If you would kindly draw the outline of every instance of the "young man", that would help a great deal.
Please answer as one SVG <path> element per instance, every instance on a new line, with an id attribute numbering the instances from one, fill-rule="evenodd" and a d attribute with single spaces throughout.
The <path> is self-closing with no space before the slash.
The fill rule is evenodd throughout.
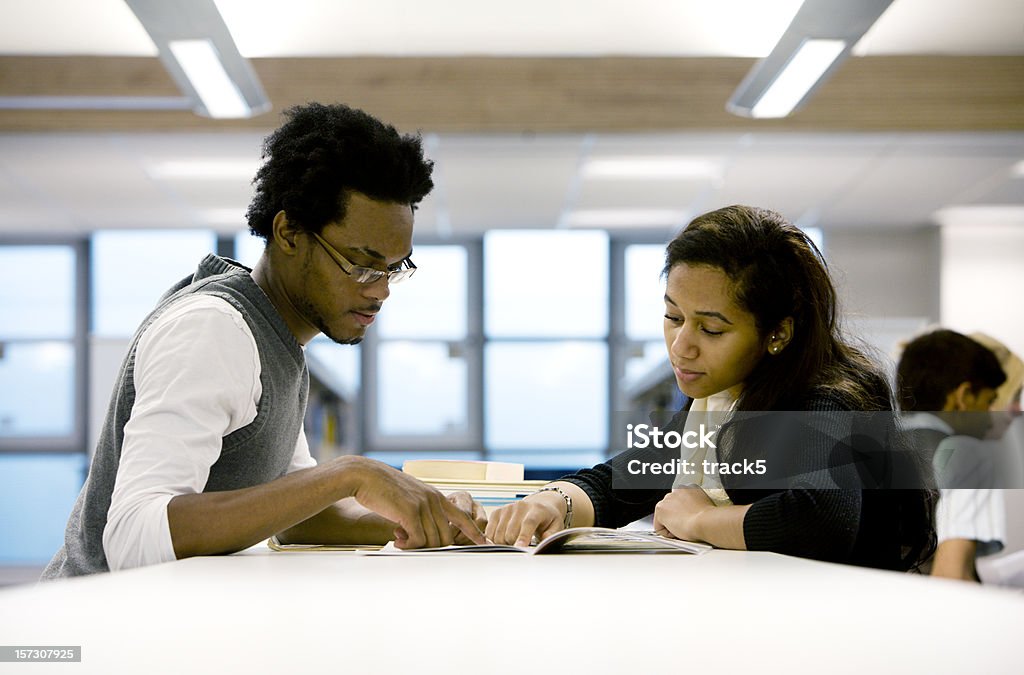
<path id="1" fill-rule="evenodd" d="M 984 453 L 981 440 L 993 425 L 989 409 L 1006 377 L 994 354 L 970 338 L 950 330 L 936 330 L 912 340 L 905 348 L 897 368 L 897 389 L 900 406 L 904 413 L 904 427 L 916 447 L 930 451 L 937 482 L 942 491 L 936 513 L 938 547 L 931 566 L 931 575 L 977 581 L 975 558 L 1001 551 L 1005 537 L 1005 507 L 1002 491 L 988 487 L 996 484 L 995 465 Z"/>
<path id="2" fill-rule="evenodd" d="M 382 463 L 352 455 L 317 466 L 309 453 L 302 427 L 309 381 L 302 347 L 321 332 L 337 343 L 357 344 L 389 295 L 389 285 L 412 275 L 413 209 L 432 188 L 432 163 L 424 159 L 419 137 L 405 136 L 365 113 L 344 106 L 313 104 L 286 110 L 287 122 L 266 140 L 254 198 L 247 213 L 250 230 L 268 243 L 253 271 L 226 259 L 207 255 L 196 272 L 168 291 L 137 331 L 122 367 L 87 479 L 68 522 L 64 544 L 43 573 L 43 579 L 100 572 L 195 556 L 235 552 L 276 534 L 284 542 L 382 543 L 393 537 L 401 548 L 451 544 L 457 530 L 476 543 L 484 542 L 464 500 L 461 509 L 432 488 Z"/>

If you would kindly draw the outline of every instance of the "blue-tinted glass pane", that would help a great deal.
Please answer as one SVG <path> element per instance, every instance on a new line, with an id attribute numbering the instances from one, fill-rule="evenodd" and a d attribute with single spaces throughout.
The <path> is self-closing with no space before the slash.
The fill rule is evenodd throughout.
<path id="1" fill-rule="evenodd" d="M 63 543 L 63 537 L 66 523 L 84 479 L 87 457 L 81 453 L 67 455 L 0 455 L 0 564 L 42 565 L 49 561 Z"/>
<path id="2" fill-rule="evenodd" d="M 70 246 L 0 246 L 0 339 L 25 338 L 70 339 L 74 332 L 75 256 Z"/>
<path id="3" fill-rule="evenodd" d="M 484 238 L 485 314 L 485 330 L 490 337 L 605 337 L 608 331 L 608 237 L 606 232 L 582 231 L 489 231 Z"/>
<path id="4" fill-rule="evenodd" d="M 607 347 L 605 343 L 564 341 L 536 343 L 489 343 L 485 351 L 485 383 L 486 446 L 492 451 L 537 449 L 602 450 L 607 446 L 607 400 L 608 390 Z"/>
<path id="5" fill-rule="evenodd" d="M 75 366 L 73 345 L 63 342 L 33 342 L 29 343 L 8 343 L 4 345 L 0 362 L 0 437 L 65 436 L 72 434 L 74 418 L 74 374 Z"/>
<path id="6" fill-rule="evenodd" d="M 353 345 L 339 345 L 322 336 L 314 339 L 306 346 L 307 364 L 311 375 L 346 400 L 351 401 L 356 397 L 360 384 L 360 347 Z"/>
<path id="7" fill-rule="evenodd" d="M 103 231 L 94 234 L 92 240 L 92 280 L 93 286 L 94 334 L 106 337 L 123 337 L 132 335 L 142 320 L 153 308 L 158 300 L 172 285 L 194 272 L 203 256 L 216 250 L 216 236 L 211 231 Z"/>
<path id="8" fill-rule="evenodd" d="M 633 340 L 647 340 L 661 337 L 663 331 L 664 299 L 665 285 L 661 275 L 664 264 L 665 245 L 631 245 L 626 248 L 624 265 L 625 273 L 625 324 L 627 337 Z"/>
<path id="9" fill-rule="evenodd" d="M 246 230 L 235 235 L 235 250 L 234 259 L 246 266 L 252 268 L 262 255 L 266 245 L 265 240 L 255 236 Z"/>
<path id="10" fill-rule="evenodd" d="M 379 317 L 379 335 L 384 338 L 403 338 L 461 340 L 466 336 L 467 314 L 467 250 L 460 246 L 416 246 L 413 259 L 418 268 L 414 276 L 405 282 L 391 287 L 391 293 Z"/>
<path id="11" fill-rule="evenodd" d="M 468 426 L 467 413 L 467 365 L 463 357 L 451 354 L 447 343 L 385 342 L 380 345 L 378 356 L 378 428 L 381 435 L 442 435 L 465 434 Z"/>

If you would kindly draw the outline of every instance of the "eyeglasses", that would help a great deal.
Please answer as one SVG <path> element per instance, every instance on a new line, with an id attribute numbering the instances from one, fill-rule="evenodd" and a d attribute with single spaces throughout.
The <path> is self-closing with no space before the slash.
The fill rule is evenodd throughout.
<path id="1" fill-rule="evenodd" d="M 386 271 L 355 265 L 334 248 L 318 234 L 311 233 L 327 252 L 341 269 L 357 283 L 364 284 L 374 283 L 387 276 L 389 284 L 396 284 L 408 279 L 414 274 L 417 268 L 410 258 L 406 258 L 398 263 L 397 269 L 391 269 Z"/>

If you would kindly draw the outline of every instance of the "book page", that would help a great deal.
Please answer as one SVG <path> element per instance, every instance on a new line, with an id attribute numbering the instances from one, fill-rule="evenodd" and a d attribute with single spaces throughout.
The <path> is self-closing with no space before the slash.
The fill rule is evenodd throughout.
<path id="1" fill-rule="evenodd" d="M 379 550 L 383 546 L 366 544 L 362 545 L 326 544 L 283 544 L 278 541 L 276 537 L 271 537 L 267 542 L 268 547 L 275 551 L 360 551 Z"/>
<path id="2" fill-rule="evenodd" d="M 572 528 L 555 533 L 539 543 L 533 552 L 537 554 L 562 552 L 567 553 L 664 553 L 668 552 L 679 553 L 701 554 L 713 548 L 706 544 L 663 537 L 652 532 L 632 530 L 617 530 L 606 528 L 591 527 L 589 528 Z"/>
<path id="3" fill-rule="evenodd" d="M 452 545 L 444 547 L 409 549 L 400 549 L 395 546 L 393 541 L 378 550 L 366 550 L 365 555 L 399 555 L 432 554 L 456 554 L 479 553 L 531 553 L 530 549 L 511 545 L 486 544 L 480 545 L 473 544 L 467 545 Z"/>
<path id="4" fill-rule="evenodd" d="M 444 547 L 401 550 L 395 547 L 393 541 L 379 550 L 364 552 L 368 555 L 408 555 L 436 553 L 456 554 L 471 553 L 516 553 L 539 554 L 566 553 L 678 553 L 701 554 L 712 549 L 710 545 L 662 537 L 652 532 L 619 530 L 608 528 L 589 527 L 561 530 L 533 546 L 525 547 L 492 544 L 478 545 L 455 545 Z"/>

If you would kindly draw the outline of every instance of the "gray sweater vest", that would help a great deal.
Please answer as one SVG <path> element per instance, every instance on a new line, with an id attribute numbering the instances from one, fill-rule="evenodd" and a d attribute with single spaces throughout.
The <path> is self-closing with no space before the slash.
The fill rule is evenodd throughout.
<path id="1" fill-rule="evenodd" d="M 90 574 L 109 571 L 102 540 L 121 454 L 125 425 L 130 418 L 135 398 L 134 374 L 135 358 L 139 339 L 152 322 L 176 300 L 197 293 L 214 295 L 227 301 L 240 312 L 253 334 L 260 358 L 262 393 L 254 421 L 223 438 L 220 457 L 212 467 L 204 492 L 234 490 L 265 483 L 283 476 L 290 464 L 306 407 L 308 388 L 308 376 L 303 351 L 274 306 L 245 269 L 233 261 L 209 255 L 201 261 L 196 273 L 184 279 L 168 291 L 138 329 L 122 364 L 87 479 L 74 506 L 67 525 L 64 544 L 43 572 L 42 579 Z"/>

